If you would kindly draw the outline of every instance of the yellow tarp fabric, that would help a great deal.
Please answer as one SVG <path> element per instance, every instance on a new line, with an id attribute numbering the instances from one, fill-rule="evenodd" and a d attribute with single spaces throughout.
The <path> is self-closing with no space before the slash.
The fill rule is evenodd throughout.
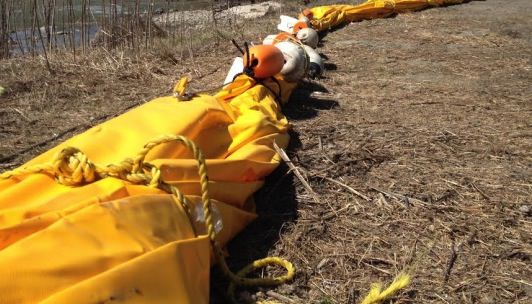
<path id="1" fill-rule="evenodd" d="M 34 174 L 27 176 L 0 181 L 0 303 L 113 303 L 117 302 L 140 303 L 208 303 L 211 244 L 208 238 L 201 234 L 197 237 L 183 208 L 169 194 L 157 189 L 136 185 L 110 177 L 79 187 L 70 187 L 57 183 L 52 175 Z M 274 141 L 283 148 L 288 144 L 288 123 L 274 97 L 279 93 L 279 84 L 272 82 L 266 84 L 269 88 L 241 75 L 236 81 L 214 96 L 203 95 L 184 103 L 173 97 L 158 98 L 76 136 L 30 161 L 23 166 L 48 162 L 58 151 L 68 146 L 79 148 L 95 163 L 104 164 L 116 163 L 137 153 L 147 141 L 162 134 L 173 134 L 186 136 L 198 145 L 206 157 L 211 197 L 223 226 L 217 238 L 225 244 L 255 218 L 252 194 L 263 185 L 263 179 L 280 163 L 273 146 Z M 182 145 L 169 143 L 157 147 L 148 154 L 146 160 L 161 169 L 163 181 L 178 187 L 192 202 L 200 204 L 200 190 L 196 162 Z M 285 100 L 295 86 L 280 79 L 281 95 Z"/>
<path id="2" fill-rule="evenodd" d="M 397 13 L 408 11 L 418 10 L 433 6 L 437 6 L 462 3 L 467 0 L 370 0 L 366 2 L 358 5 L 334 5 L 315 7 L 310 9 L 313 15 L 312 26 L 319 31 L 329 29 L 347 23 L 365 20 L 385 17 Z"/>

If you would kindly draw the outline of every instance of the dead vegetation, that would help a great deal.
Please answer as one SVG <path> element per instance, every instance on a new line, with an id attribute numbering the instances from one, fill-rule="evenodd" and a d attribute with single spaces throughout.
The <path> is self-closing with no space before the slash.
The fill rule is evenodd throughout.
<path id="1" fill-rule="evenodd" d="M 0 133 L 3 140 L 0 144 L 0 168 L 5 170 L 18 165 L 55 144 L 59 140 L 63 140 L 115 115 L 120 114 L 132 107 L 155 97 L 168 94 L 177 80 L 182 76 L 189 75 L 192 79 L 190 86 L 191 91 L 197 91 L 218 88 L 233 58 L 240 54 L 227 37 L 233 37 L 240 41 L 257 41 L 275 29 L 276 15 L 271 14 L 262 19 L 250 21 L 241 20 L 247 25 L 242 27 L 226 24 L 215 32 L 211 31 L 204 32 L 188 29 L 183 30 L 183 43 L 175 43 L 172 37 L 155 39 L 149 49 L 139 52 L 134 48 L 121 48 L 107 49 L 105 43 L 98 47 L 96 42 L 88 53 L 55 51 L 47 56 L 40 54 L 30 57 L 16 57 L 0 61 L 0 85 L 6 90 L 0 97 Z M 293 6 L 284 5 L 282 9 L 291 9 L 293 14 Z"/>
<path id="2" fill-rule="evenodd" d="M 526 0 L 491 0 L 401 15 L 394 18 L 356 23 L 327 34 L 319 51 L 328 57 L 328 70 L 323 80 L 303 83 L 284 110 L 293 125 L 292 140 L 288 155 L 310 186 L 312 193 L 283 165 L 268 180 L 267 184 L 256 196 L 259 219 L 229 245 L 231 266 L 236 269 L 257 257 L 280 255 L 294 262 L 298 270 L 295 282 L 272 290 L 242 290 L 242 299 L 273 299 L 288 303 L 358 303 L 373 282 L 390 282 L 399 271 L 407 270 L 414 276 L 412 285 L 391 303 L 530 303 L 532 296 L 531 168 L 532 52 L 530 2 Z M 181 57 L 180 50 L 164 49 L 140 56 L 117 53 L 107 57 L 103 49 L 93 57 L 54 58 L 51 63 L 57 72 L 52 78 L 37 57 L 33 60 L 12 59 L 0 63 L 1 85 L 7 87 L 7 94 L 0 97 L 1 169 L 11 168 L 70 135 L 152 97 L 168 93 L 174 81 L 184 73 L 193 76 L 193 89 L 218 86 L 237 51 L 221 39 L 213 54 L 212 44 Z M 225 281 L 214 266 L 211 283 L 213 303 L 224 303 Z M 241 33 L 240 39 L 253 39 L 274 29 L 273 17 Z"/>
<path id="3" fill-rule="evenodd" d="M 530 39 L 517 34 L 531 30 L 530 15 L 522 12 L 531 5 L 524 1 L 506 2 L 504 9 L 491 10 L 503 1 L 487 1 L 396 16 L 396 18 L 357 23 L 327 34 L 320 51 L 329 58 L 329 70 L 322 81 L 302 85 L 285 110 L 294 126 L 293 146 L 289 154 L 292 161 L 305 175 L 317 198 L 296 178 L 282 170 L 272 177 L 269 184 L 258 196 L 259 205 L 275 205 L 261 209 L 261 218 L 237 240 L 230 251 L 236 264 L 267 253 L 287 257 L 296 263 L 299 273 L 293 285 L 280 287 L 275 291 L 297 303 L 359 303 L 373 282 L 389 283 L 398 272 L 406 270 L 414 275 L 412 286 L 392 303 L 529 303 L 532 297 L 531 234 L 530 208 L 531 198 L 531 90 Z M 276 299 L 262 291 L 244 297 L 264 299 Z M 278 186 L 292 182 L 294 186 Z"/>
<path id="4" fill-rule="evenodd" d="M 97 47 L 103 47 L 109 50 L 129 51 L 138 54 L 155 50 L 162 44 L 178 48 L 192 47 L 194 49 L 208 41 L 220 41 L 220 35 L 232 35 L 242 32 L 241 26 L 245 25 L 247 19 L 260 16 L 263 21 L 265 15 L 277 15 L 284 9 L 295 8 L 295 1 L 285 1 L 285 3 L 261 1 L 249 6 L 248 1 L 227 0 L 223 1 L 205 0 L 198 1 L 142 0 L 127 1 L 109 0 L 89 1 L 91 0 L 25 0 L 19 1 L 5 0 L 0 3 L 0 58 L 5 58 L 28 55 L 34 56 L 41 55 L 46 59 L 56 53 L 67 53 L 87 55 Z M 238 4 L 248 4 L 247 6 L 234 7 Z"/>

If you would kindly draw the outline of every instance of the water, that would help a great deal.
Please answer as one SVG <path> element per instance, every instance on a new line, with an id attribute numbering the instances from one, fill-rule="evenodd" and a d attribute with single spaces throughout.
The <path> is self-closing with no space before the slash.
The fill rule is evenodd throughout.
<path id="1" fill-rule="evenodd" d="M 153 12 L 157 11 L 161 12 L 166 11 L 182 10 L 205 9 L 210 7 L 210 0 L 36 0 L 40 19 L 43 18 L 43 1 L 48 7 L 48 3 L 55 4 L 56 23 L 61 23 L 63 15 L 67 16 L 70 8 L 77 17 L 81 16 L 83 8 L 83 3 L 88 10 L 91 17 L 97 18 L 101 16 L 105 13 L 107 15 L 112 11 L 118 14 L 129 14 L 135 12 L 137 4 L 140 13 L 148 13 L 151 4 Z M 35 0 L 25 0 L 14 3 L 12 10 L 11 22 L 17 27 L 23 24 L 23 19 L 30 23 L 32 18 L 32 8 Z M 226 3 L 219 0 L 218 3 Z M 234 0 L 230 2 L 238 2 Z"/>
<path id="2" fill-rule="evenodd" d="M 39 53 L 43 53 L 43 44 L 40 39 L 41 36 L 45 45 L 47 45 L 47 34 L 45 28 L 41 26 L 40 31 L 40 37 L 37 28 L 33 33 L 31 28 L 10 33 L 10 39 L 16 43 L 11 46 L 11 55 L 19 55 L 34 52 Z M 54 48 L 63 49 L 69 49 L 73 46 L 80 46 L 82 42 L 81 27 L 79 26 L 73 26 L 74 33 L 71 32 L 71 29 L 64 31 L 56 31 L 53 41 Z M 85 29 L 90 41 L 94 38 L 99 30 L 98 25 L 93 23 L 88 25 Z"/>
<path id="3" fill-rule="evenodd" d="M 46 24 L 43 2 L 53 3 L 53 0 L 37 0 L 40 32 L 46 46 L 48 33 L 53 31 L 53 44 L 58 48 L 68 48 L 81 45 L 82 41 L 82 28 L 85 28 L 85 35 L 91 41 L 99 30 L 99 25 L 111 19 L 113 14 L 119 18 L 135 14 L 137 10 L 141 16 L 147 16 L 151 5 L 151 13 L 155 15 L 171 11 L 178 11 L 209 8 L 210 4 L 209 0 L 89 0 L 55 0 L 55 9 L 50 10 L 54 16 L 54 23 L 55 29 L 51 29 L 51 22 Z M 32 31 L 33 16 L 32 7 L 35 0 L 25 0 L 15 3 L 10 20 L 10 50 L 13 55 L 32 52 L 42 52 L 43 47 L 37 27 Z M 85 10 L 84 27 L 81 23 L 84 6 Z M 46 25 L 50 26 L 47 32 Z"/>

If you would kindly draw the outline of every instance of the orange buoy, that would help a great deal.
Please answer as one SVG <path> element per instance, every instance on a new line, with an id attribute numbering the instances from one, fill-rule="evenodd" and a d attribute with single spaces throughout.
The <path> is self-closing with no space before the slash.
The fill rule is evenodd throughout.
<path id="1" fill-rule="evenodd" d="M 299 21 L 295 23 L 293 27 L 293 34 L 297 34 L 301 29 L 308 28 L 308 24 L 304 21 Z"/>
<path id="2" fill-rule="evenodd" d="M 245 52 L 243 56 L 244 62 L 244 66 L 248 71 L 252 72 L 252 76 L 259 79 L 264 79 L 273 76 L 277 74 L 282 70 L 285 60 L 282 52 L 276 47 L 272 45 L 257 45 L 249 48 L 249 55 Z"/>

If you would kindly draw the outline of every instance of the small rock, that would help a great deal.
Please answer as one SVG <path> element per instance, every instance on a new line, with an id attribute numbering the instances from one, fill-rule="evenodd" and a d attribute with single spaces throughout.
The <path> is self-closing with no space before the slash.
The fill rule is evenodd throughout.
<path id="1" fill-rule="evenodd" d="M 519 210 L 522 213 L 526 216 L 531 216 L 532 214 L 532 207 L 529 205 L 524 205 L 520 207 Z"/>
<path id="2" fill-rule="evenodd" d="M 6 89 L 4 87 L 0 86 L 0 96 L 4 95 L 6 93 Z"/>

